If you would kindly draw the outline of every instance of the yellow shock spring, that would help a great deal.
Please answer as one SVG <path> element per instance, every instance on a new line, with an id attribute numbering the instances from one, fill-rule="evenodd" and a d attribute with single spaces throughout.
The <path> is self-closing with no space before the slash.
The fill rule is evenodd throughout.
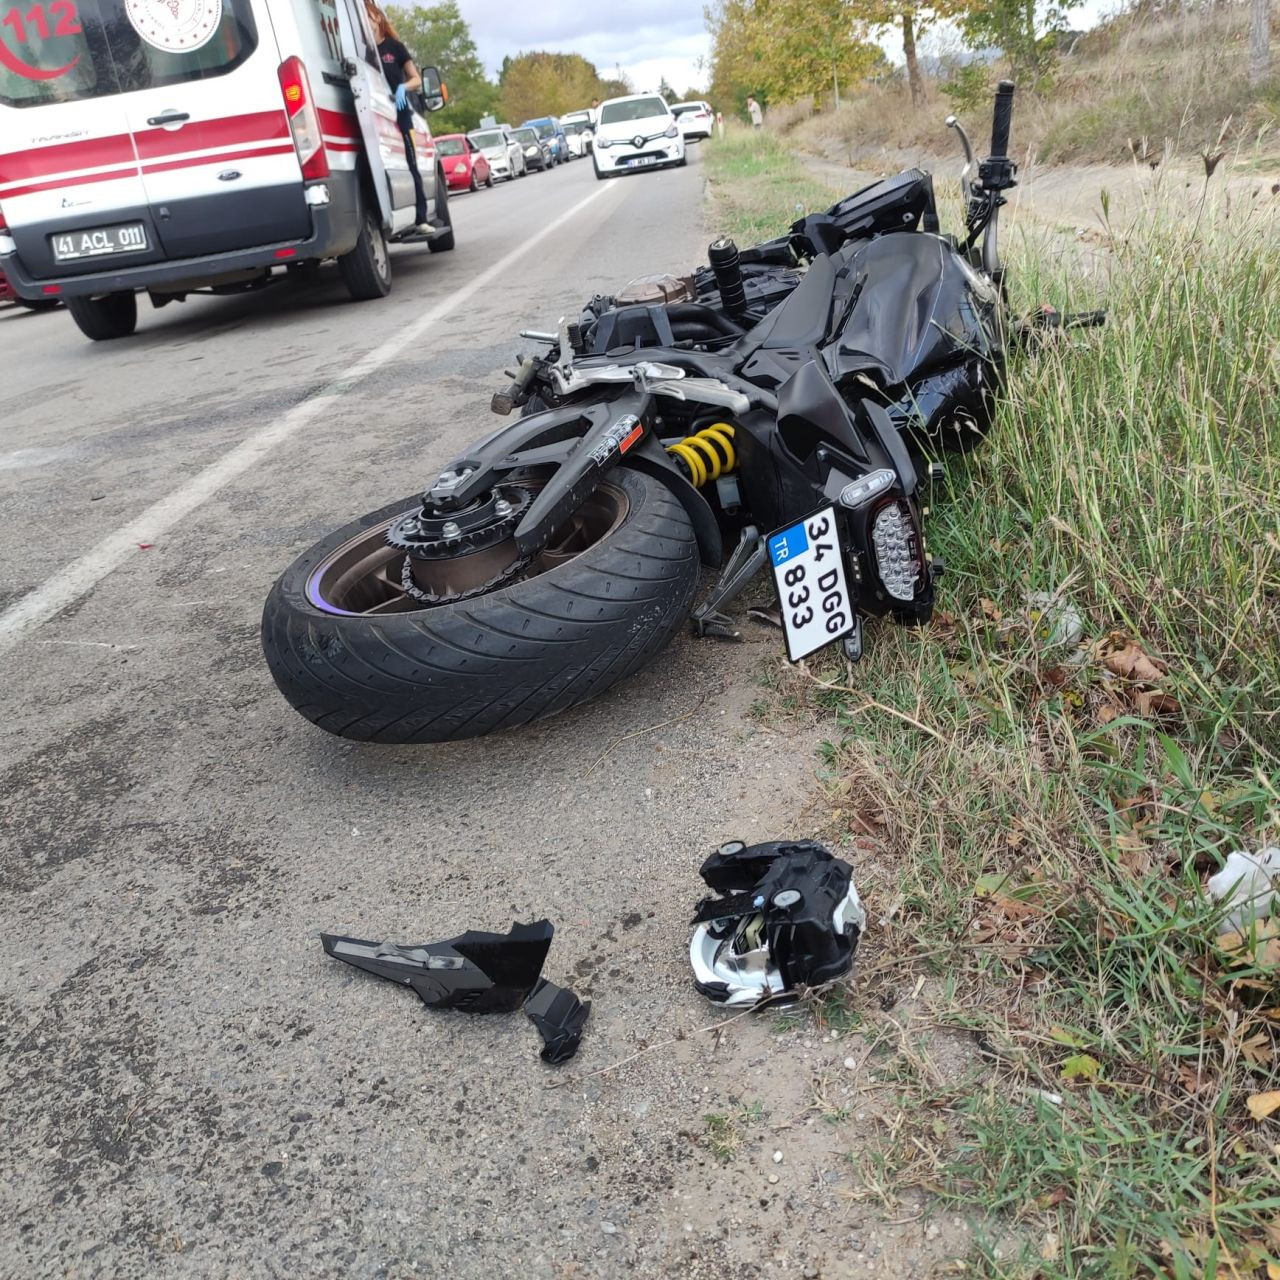
<path id="1" fill-rule="evenodd" d="M 735 428 L 728 423 L 717 422 L 667 447 L 667 451 L 683 463 L 692 484 L 699 488 L 735 469 L 737 460 L 734 445 Z"/>

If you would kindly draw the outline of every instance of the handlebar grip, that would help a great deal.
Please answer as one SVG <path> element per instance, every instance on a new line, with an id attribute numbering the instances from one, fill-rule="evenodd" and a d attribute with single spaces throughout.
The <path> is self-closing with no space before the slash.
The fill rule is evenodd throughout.
<path id="1" fill-rule="evenodd" d="M 992 156 L 996 158 L 1007 158 L 1015 87 L 1012 81 L 1005 80 L 999 82 L 996 91 L 991 149 Z"/>

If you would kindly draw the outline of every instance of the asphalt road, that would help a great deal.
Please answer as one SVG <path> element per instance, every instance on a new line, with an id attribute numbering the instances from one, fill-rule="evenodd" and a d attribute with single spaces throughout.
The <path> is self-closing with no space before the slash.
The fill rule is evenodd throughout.
<path id="1" fill-rule="evenodd" d="M 702 172 L 696 150 L 689 168 L 598 184 L 585 163 L 456 200 L 457 251 L 395 250 L 393 294 L 379 303 L 350 303 L 332 267 L 312 284 L 144 310 L 135 339 L 89 344 L 63 312 L 0 316 L 5 430 L 0 450 L 0 964 L 4 976 L 0 1072 L 0 1274 L 19 1276 L 470 1276 L 930 1274 L 929 1252 L 878 1259 L 850 1236 L 868 1225 L 841 1205 L 842 1147 L 813 1129 L 808 1079 L 844 1055 L 800 1024 L 742 1021 L 718 1036 L 697 1033 L 718 1015 L 689 985 L 686 924 L 699 895 L 698 862 L 723 839 L 797 835 L 813 794 L 813 740 L 752 716 L 760 671 L 778 663 L 779 637 L 761 630 L 742 646 L 679 640 L 657 666 L 597 702 L 527 731 L 441 748 L 352 747 L 309 727 L 279 697 L 260 657 L 257 621 L 271 581 L 295 554 L 335 525 L 421 487 L 441 461 L 496 423 L 486 404 L 526 325 L 541 327 L 637 274 L 690 267 L 705 251 Z M 545 973 L 595 1002 L 580 1055 L 568 1068 L 545 1067 L 534 1027 L 521 1015 L 482 1017 L 426 1011 L 411 994 L 324 958 L 320 930 L 415 942 L 548 917 L 557 929 Z M 770 1120 L 747 1128 L 735 1161 L 722 1166 L 703 1145 L 704 1115 L 763 1099 Z M 482 289 L 468 282 L 514 254 Z"/>

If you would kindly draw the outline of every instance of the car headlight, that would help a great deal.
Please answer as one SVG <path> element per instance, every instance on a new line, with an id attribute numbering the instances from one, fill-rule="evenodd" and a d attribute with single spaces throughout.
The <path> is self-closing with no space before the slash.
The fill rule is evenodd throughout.
<path id="1" fill-rule="evenodd" d="M 454 164 L 454 173 L 465 173 L 467 169 L 466 163 L 461 161 Z"/>
<path id="2" fill-rule="evenodd" d="M 524 154 L 528 157 L 536 157 L 539 153 L 539 149 L 534 146 L 529 146 L 525 148 Z"/>
<path id="3" fill-rule="evenodd" d="M 614 145 L 613 141 L 608 138 L 600 137 L 595 140 L 595 145 L 607 149 Z"/>
<path id="4" fill-rule="evenodd" d="M 679 127 L 674 123 L 664 131 L 664 136 L 668 138 L 676 138 L 679 133 Z"/>

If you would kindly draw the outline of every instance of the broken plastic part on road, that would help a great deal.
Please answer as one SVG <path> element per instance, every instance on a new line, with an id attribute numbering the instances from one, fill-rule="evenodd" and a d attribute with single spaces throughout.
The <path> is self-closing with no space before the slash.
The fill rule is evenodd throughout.
<path id="1" fill-rule="evenodd" d="M 703 880 L 716 893 L 700 900 L 692 922 L 696 927 L 689 947 L 696 988 L 710 999 L 731 1005 L 751 1005 L 829 982 L 849 971 L 866 918 L 847 864 L 813 841 L 763 843 L 749 847 L 739 840 L 724 845 L 699 868 Z"/>
<path id="2" fill-rule="evenodd" d="M 581 1002 L 572 991 L 557 986 L 542 978 L 524 1003 L 524 1010 L 543 1038 L 542 1060 L 552 1064 L 559 1064 L 573 1057 L 577 1050 L 583 1029 L 591 1008 L 591 1002 Z"/>
<path id="3" fill-rule="evenodd" d="M 582 1004 L 573 993 L 541 979 L 541 971 L 555 930 L 546 919 L 529 924 L 514 924 L 508 935 L 472 930 L 449 940 L 413 945 L 372 941 L 321 933 L 326 954 L 385 979 L 410 986 L 429 1008 L 449 1008 L 472 1013 L 512 1012 L 523 1007 L 544 1038 L 543 1060 L 554 1063 L 566 1061 L 575 1054 L 591 1004 Z"/>

